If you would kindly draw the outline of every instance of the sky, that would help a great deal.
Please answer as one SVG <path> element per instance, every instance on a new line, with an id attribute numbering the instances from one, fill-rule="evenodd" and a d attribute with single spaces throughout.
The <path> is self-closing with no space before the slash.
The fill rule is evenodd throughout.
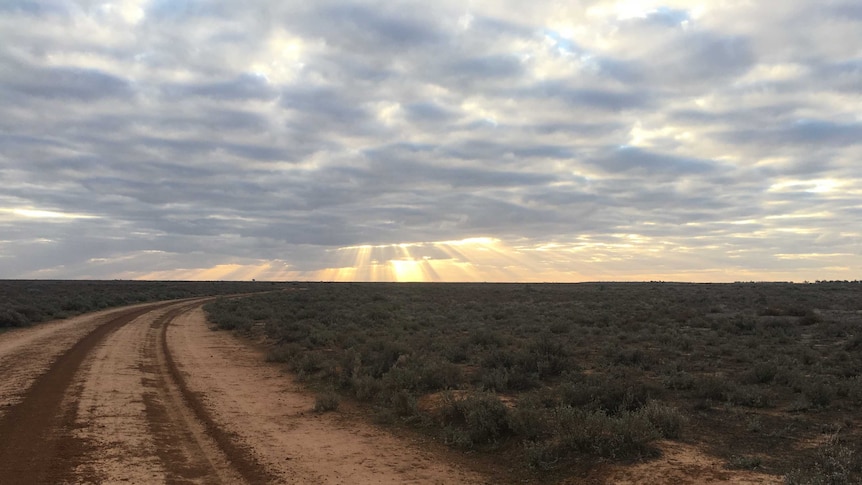
<path id="1" fill-rule="evenodd" d="M 396 1 L 0 0 L 0 278 L 405 281 L 800 281 L 860 279 L 862 271 L 862 4 L 857 0 L 809 1 L 558 1 L 482 0 Z"/>

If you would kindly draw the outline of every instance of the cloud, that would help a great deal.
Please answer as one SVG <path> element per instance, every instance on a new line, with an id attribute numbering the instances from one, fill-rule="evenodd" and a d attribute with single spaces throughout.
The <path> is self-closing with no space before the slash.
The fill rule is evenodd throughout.
<path id="1" fill-rule="evenodd" d="M 707 4 L 596 1 L 585 8 L 552 2 L 392 2 L 365 1 L 273 2 L 124 1 L 104 4 L 43 0 L 0 4 L 0 88 L 0 277 L 148 277 L 535 280 L 632 279 L 855 279 L 862 233 L 855 228 L 862 185 L 859 112 L 859 8 L 853 1 Z"/>
<path id="2" fill-rule="evenodd" d="M 271 100 L 277 98 L 279 94 L 277 90 L 270 86 L 263 76 L 244 73 L 233 79 L 226 81 L 195 84 L 176 84 L 163 87 L 165 96 L 169 98 L 182 99 L 197 96 L 212 98 L 222 101 L 251 100 Z"/>
<path id="3" fill-rule="evenodd" d="M 530 87 L 524 94 L 534 96 L 538 98 L 558 100 L 572 107 L 596 108 L 601 110 L 616 111 L 639 109 L 647 107 L 649 103 L 649 93 L 601 89 L 591 89 L 573 88 L 559 82 L 545 82 Z"/>
<path id="4" fill-rule="evenodd" d="M 62 101 L 66 100 L 83 101 L 93 101 L 105 98 L 128 97 L 134 94 L 127 80 L 93 69 L 70 67 L 58 67 L 42 68 L 30 66 L 13 64 L 7 68 L 14 70 L 13 76 L 4 86 L 4 90 L 11 91 L 14 96 L 20 96 Z"/>
<path id="5" fill-rule="evenodd" d="M 684 177 L 690 175 L 707 174 L 716 172 L 718 167 L 716 162 L 656 153 L 635 147 L 625 146 L 610 151 L 596 158 L 589 161 L 589 163 L 606 172 L 617 174 L 631 174 L 649 177 L 655 175 L 674 177 Z"/>
<path id="6" fill-rule="evenodd" d="M 857 145 L 862 142 L 862 123 L 857 122 L 851 123 L 843 123 L 824 120 L 799 119 L 791 123 L 772 129 L 754 133 L 750 132 L 731 132 L 727 135 L 732 141 L 746 143 L 756 143 L 767 141 L 778 144 L 797 144 L 835 146 Z"/>
<path id="7" fill-rule="evenodd" d="M 423 19 L 418 16 L 416 10 L 405 8 L 406 4 L 387 6 L 379 4 L 372 6 L 354 2 L 342 3 L 338 2 L 324 7 L 316 15 L 320 22 L 315 28 L 328 39 L 348 39 L 362 46 L 375 47 L 397 45 L 407 47 L 432 43 L 443 40 L 443 36 L 435 27 L 433 19 Z"/>

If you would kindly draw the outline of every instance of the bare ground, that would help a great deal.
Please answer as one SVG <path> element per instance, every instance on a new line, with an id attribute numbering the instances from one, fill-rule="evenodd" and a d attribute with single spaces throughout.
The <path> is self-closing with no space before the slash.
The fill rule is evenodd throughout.
<path id="1" fill-rule="evenodd" d="M 702 452 L 692 445 L 678 442 L 665 441 L 660 443 L 661 457 L 655 460 L 628 466 L 619 465 L 608 467 L 607 474 L 602 480 L 606 483 L 612 483 L 618 485 L 636 485 L 644 483 L 655 485 L 712 485 L 726 483 L 732 483 L 738 485 L 777 485 L 785 482 L 780 477 L 751 471 L 726 469 L 723 461 Z"/>
<path id="2" fill-rule="evenodd" d="M 147 305 L 96 314 L 0 335 L 0 370 L 5 374 L 0 389 L 0 476 L 4 484 L 65 483 L 175 483 L 202 484 L 231 483 L 484 483 L 483 477 L 439 460 L 436 455 L 356 420 L 340 419 L 338 414 L 312 414 L 313 399 L 280 371 L 280 367 L 264 364 L 262 354 L 227 335 L 207 330 L 200 301 Z"/>

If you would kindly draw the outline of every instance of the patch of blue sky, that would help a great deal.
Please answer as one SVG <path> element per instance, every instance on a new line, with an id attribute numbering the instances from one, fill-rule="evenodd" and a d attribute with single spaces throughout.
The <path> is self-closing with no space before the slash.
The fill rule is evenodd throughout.
<path id="1" fill-rule="evenodd" d="M 559 32 L 548 29 L 543 32 L 546 38 L 553 43 L 552 49 L 559 54 L 564 55 L 571 55 L 582 56 L 584 52 L 576 43 Z"/>
<path id="2" fill-rule="evenodd" d="M 648 21 L 652 23 L 658 24 L 669 27 L 675 27 L 683 24 L 691 20 L 691 17 L 689 11 L 662 6 L 650 12 L 647 16 Z"/>

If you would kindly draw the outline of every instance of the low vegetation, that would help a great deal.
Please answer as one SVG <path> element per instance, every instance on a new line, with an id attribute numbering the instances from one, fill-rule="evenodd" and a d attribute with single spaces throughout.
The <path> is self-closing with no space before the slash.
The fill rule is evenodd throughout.
<path id="1" fill-rule="evenodd" d="M 328 390 L 319 397 L 321 411 L 342 399 L 352 399 L 374 410 L 379 422 L 413 427 L 459 449 L 475 451 L 523 476 L 562 477 L 587 461 L 648 459 L 659 454 L 659 439 L 693 441 L 734 469 L 745 469 L 785 476 L 788 483 L 853 483 L 862 480 L 858 423 L 862 402 L 862 285 L 858 282 L 824 282 L 813 284 L 765 283 L 707 284 L 636 283 L 578 284 L 306 284 L 301 290 L 217 301 L 206 306 L 211 320 L 221 327 L 269 341 L 271 361 L 282 362 L 312 387 Z"/>
<path id="2" fill-rule="evenodd" d="M 0 280 L 0 330 L 12 327 L 22 327 L 49 320 L 61 319 L 80 314 L 130 304 L 204 296 L 269 291 L 286 286 L 269 283 L 239 282 L 163 282 L 141 281 L 46 281 Z"/>

